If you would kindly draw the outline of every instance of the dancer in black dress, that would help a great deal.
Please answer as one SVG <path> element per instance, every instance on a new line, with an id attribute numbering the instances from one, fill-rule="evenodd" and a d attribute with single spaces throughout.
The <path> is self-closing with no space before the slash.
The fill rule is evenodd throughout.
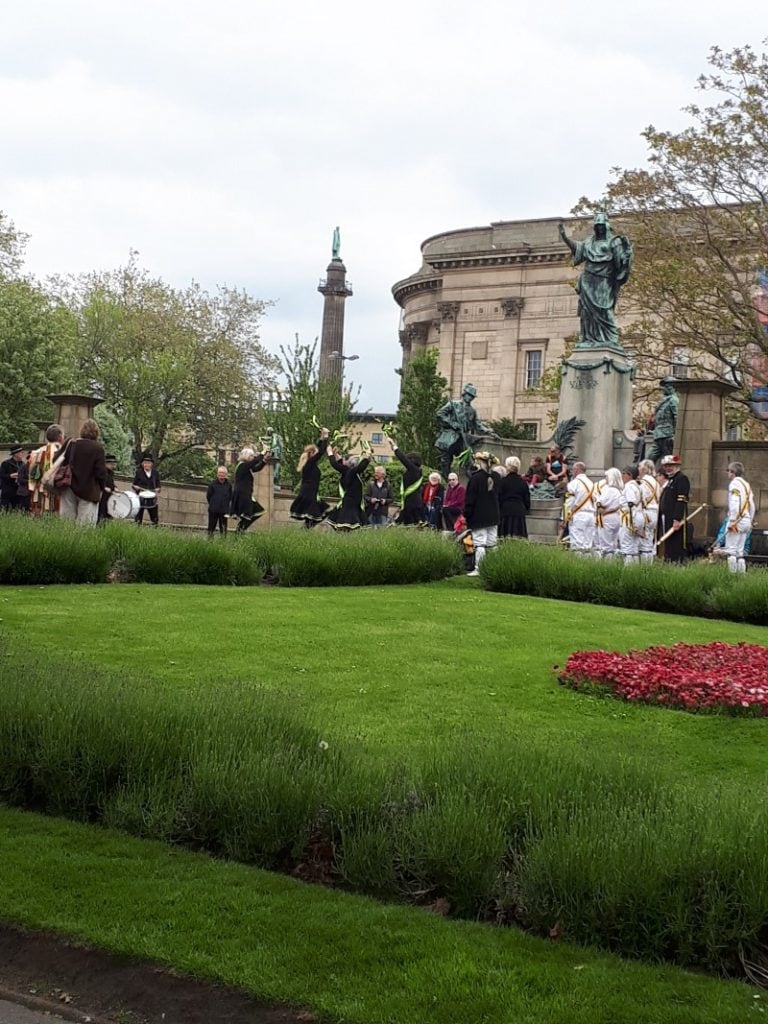
<path id="1" fill-rule="evenodd" d="M 297 468 L 301 475 L 301 485 L 297 495 L 290 507 L 290 518 L 303 521 L 306 529 L 314 527 L 324 518 L 329 508 L 328 503 L 317 499 L 321 476 L 319 463 L 326 451 L 328 444 L 329 431 L 324 427 L 316 444 L 306 446 L 303 450 Z"/>
<path id="2" fill-rule="evenodd" d="M 247 447 L 241 450 L 238 463 L 236 467 L 230 516 L 239 518 L 237 533 L 244 533 L 258 517 L 264 514 L 265 510 L 258 501 L 253 498 L 254 476 L 267 465 L 267 459 L 265 455 L 256 453 L 253 448 Z"/>
<path id="3" fill-rule="evenodd" d="M 339 458 L 334 453 L 330 446 L 328 452 L 329 462 L 340 475 L 340 483 L 341 503 L 327 515 L 326 520 L 335 530 L 355 530 L 366 524 L 363 499 L 363 482 L 362 475 L 369 466 L 371 456 L 367 455 L 361 459 L 354 454 Z"/>
<path id="4" fill-rule="evenodd" d="M 422 495 L 423 476 L 422 471 L 422 459 L 420 454 L 414 452 L 405 454 L 397 447 L 394 441 L 390 437 L 389 442 L 395 456 L 404 467 L 404 472 L 401 485 L 401 509 L 395 520 L 396 525 L 401 525 L 422 527 L 426 525 L 427 518 Z"/>

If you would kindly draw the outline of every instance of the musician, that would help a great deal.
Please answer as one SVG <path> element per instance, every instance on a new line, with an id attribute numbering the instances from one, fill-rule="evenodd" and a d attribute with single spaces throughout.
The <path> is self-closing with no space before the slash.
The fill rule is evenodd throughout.
<path id="1" fill-rule="evenodd" d="M 142 461 L 135 474 L 132 487 L 140 496 L 140 506 L 136 519 L 137 525 L 142 525 L 144 512 L 148 513 L 152 526 L 157 528 L 158 522 L 158 509 L 157 494 L 160 489 L 160 478 L 154 466 L 154 458 L 150 452 L 145 452 L 142 456 Z M 153 497 L 141 497 L 141 492 L 154 491 Z"/>
<path id="2" fill-rule="evenodd" d="M 665 542 L 663 557 L 666 562 L 681 564 L 689 549 L 692 535 L 688 520 L 688 507 L 690 492 L 690 481 L 681 471 L 681 459 L 679 455 L 665 455 L 661 461 L 661 468 L 668 480 L 661 493 L 657 529 L 659 539 L 672 528 L 674 532 Z"/>
<path id="3" fill-rule="evenodd" d="M 97 522 L 99 524 L 113 518 L 108 511 L 107 503 L 109 498 L 114 492 L 115 488 L 114 473 L 117 467 L 117 458 L 112 454 L 106 454 L 105 458 L 106 472 L 106 478 L 99 503 Z"/>

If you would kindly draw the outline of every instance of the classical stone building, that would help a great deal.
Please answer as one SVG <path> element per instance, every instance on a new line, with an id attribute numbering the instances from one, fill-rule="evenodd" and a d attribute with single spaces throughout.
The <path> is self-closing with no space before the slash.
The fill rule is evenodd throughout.
<path id="1" fill-rule="evenodd" d="M 439 349 L 439 370 L 448 380 L 452 395 L 458 395 L 464 382 L 473 382 L 478 388 L 477 410 L 484 420 L 506 417 L 529 426 L 532 439 L 546 438 L 551 433 L 548 415 L 557 405 L 534 392 L 545 370 L 559 365 L 568 337 L 578 333 L 577 296 L 573 286 L 577 276 L 568 250 L 558 236 L 558 218 L 500 222 L 488 226 L 450 231 L 430 237 L 422 245 L 422 265 L 418 272 L 394 285 L 393 294 L 402 310 L 400 332 L 404 365 L 421 349 L 432 345 Z M 583 232 L 584 220 L 567 225 L 571 234 L 576 223 Z"/>

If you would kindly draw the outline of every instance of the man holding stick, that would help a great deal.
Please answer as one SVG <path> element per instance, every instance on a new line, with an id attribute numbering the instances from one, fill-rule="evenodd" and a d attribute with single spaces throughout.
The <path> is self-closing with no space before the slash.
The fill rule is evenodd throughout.
<path id="1" fill-rule="evenodd" d="M 665 455 L 661 461 L 661 467 L 668 481 L 661 493 L 659 503 L 658 526 L 658 537 L 662 538 L 669 530 L 673 531 L 665 541 L 663 556 L 665 561 L 679 564 L 684 560 L 690 547 L 691 533 L 688 524 L 688 505 L 690 493 L 690 481 L 681 471 L 681 460 L 679 455 Z"/>

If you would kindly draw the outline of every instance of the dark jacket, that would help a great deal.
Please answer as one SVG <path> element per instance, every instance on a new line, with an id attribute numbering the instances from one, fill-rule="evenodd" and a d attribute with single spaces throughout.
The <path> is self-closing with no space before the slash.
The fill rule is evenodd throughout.
<path id="1" fill-rule="evenodd" d="M 498 525 L 499 521 L 499 505 L 497 491 L 499 479 L 497 475 L 478 468 L 470 478 L 466 488 L 464 515 L 469 528 L 473 530 Z"/>
<path id="2" fill-rule="evenodd" d="M 383 486 L 379 486 L 375 480 L 369 483 L 366 489 L 365 497 L 366 509 L 369 514 L 380 516 L 387 516 L 389 512 L 389 503 L 394 500 L 394 496 L 391 486 L 387 480 L 384 481 Z M 381 501 L 385 502 L 382 504 L 378 503 Z M 379 502 L 374 503 L 378 498 Z"/>
<path id="3" fill-rule="evenodd" d="M 106 483 L 105 449 L 100 442 L 86 438 L 78 438 L 67 443 L 66 464 L 70 466 L 72 471 L 72 480 L 71 489 L 76 497 L 84 501 L 99 502 L 102 490 Z"/>
<path id="4" fill-rule="evenodd" d="M 12 456 L 0 463 L 0 497 L 9 500 L 15 500 L 17 493 L 17 479 L 12 479 L 11 474 L 18 474 L 20 464 Z"/>
<path id="5" fill-rule="evenodd" d="M 207 499 L 209 512 L 217 514 L 228 514 L 230 508 L 232 497 L 232 485 L 228 479 L 221 482 L 217 479 L 209 483 L 207 490 Z"/>
<path id="6" fill-rule="evenodd" d="M 509 472 L 500 482 L 498 486 L 498 494 L 501 516 L 524 516 L 530 509 L 531 504 L 530 489 L 528 484 L 520 474 Z"/>

